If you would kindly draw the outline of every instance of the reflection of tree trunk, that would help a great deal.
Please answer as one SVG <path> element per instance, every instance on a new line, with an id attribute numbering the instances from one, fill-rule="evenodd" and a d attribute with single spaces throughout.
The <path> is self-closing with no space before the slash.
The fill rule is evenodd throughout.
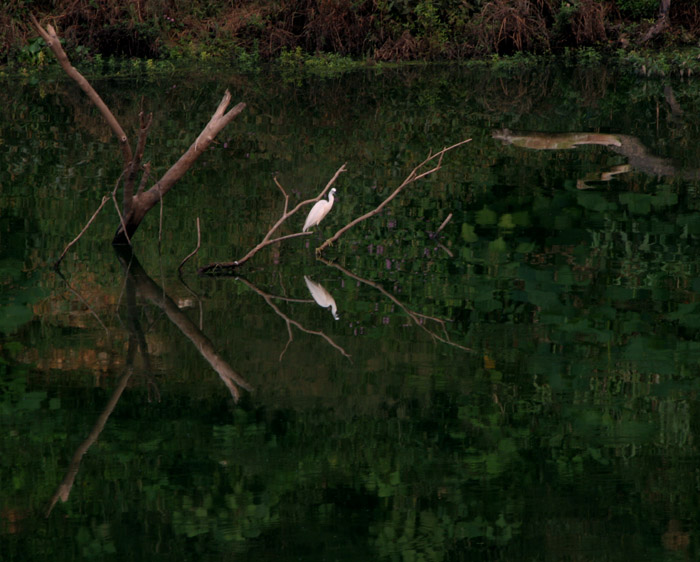
<path id="1" fill-rule="evenodd" d="M 45 513 L 48 518 L 59 497 L 63 503 L 68 500 L 83 457 L 89 449 L 97 440 L 107 421 L 117 404 L 133 372 L 134 361 L 137 349 L 140 349 L 146 372 L 150 372 L 150 362 L 147 350 L 145 336 L 138 320 L 138 312 L 136 304 L 136 286 L 132 278 L 128 277 L 126 285 L 126 299 L 128 315 L 127 322 L 129 336 L 126 361 L 126 369 L 110 399 L 94 425 L 89 435 L 76 450 L 70 463 L 67 473 L 50 501 Z"/>
<path id="2" fill-rule="evenodd" d="M 181 311 L 173 300 L 164 293 L 163 289 L 154 282 L 143 269 L 129 247 L 115 247 L 117 255 L 128 276 L 134 283 L 139 294 L 163 311 L 168 317 L 195 346 L 201 354 L 218 374 L 237 402 L 239 395 L 238 387 L 251 391 L 252 387 L 230 367 L 228 363 L 216 352 L 212 343 L 187 316 Z"/>
<path id="3" fill-rule="evenodd" d="M 238 387 L 251 390 L 250 385 L 236 373 L 230 367 L 216 352 L 208 339 L 145 272 L 131 252 L 129 247 L 118 247 L 117 251 L 119 259 L 127 274 L 126 283 L 126 303 L 128 314 L 127 324 L 129 332 L 125 374 L 121 377 L 116 388 L 87 438 L 75 451 L 66 474 L 50 501 L 45 512 L 46 518 L 50 515 L 59 498 L 63 503 L 68 500 L 83 457 L 89 449 L 96 441 L 117 404 L 133 372 L 136 352 L 140 349 L 146 374 L 150 375 L 150 363 L 145 336 L 138 319 L 137 292 L 164 311 L 168 317 L 195 345 L 202 355 L 218 373 L 236 401 L 239 397 Z"/>
<path id="4" fill-rule="evenodd" d="M 71 460 L 67 473 L 50 501 L 45 513 L 46 517 L 49 516 L 57 501 L 60 498 L 62 502 L 66 502 L 69 498 L 75 479 L 79 470 L 82 458 L 91 446 L 95 443 L 121 396 L 133 371 L 131 365 L 133 361 L 133 354 L 135 347 L 130 337 L 129 350 L 130 359 L 127 359 L 127 369 L 124 375 L 120 379 L 117 386 L 105 408 L 98 418 L 90 433 L 83 443 L 77 448 Z"/>

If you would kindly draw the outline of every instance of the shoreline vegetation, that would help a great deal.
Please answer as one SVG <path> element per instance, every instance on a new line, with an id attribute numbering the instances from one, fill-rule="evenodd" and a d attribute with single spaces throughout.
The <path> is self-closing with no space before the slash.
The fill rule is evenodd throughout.
<path id="1" fill-rule="evenodd" d="M 30 15 L 57 28 L 70 58 L 90 74 L 123 75 L 170 71 L 197 64 L 224 64 L 245 73 L 254 73 L 270 63 L 293 73 L 332 74 L 359 67 L 412 62 L 456 62 L 512 70 L 528 68 L 550 58 L 562 58 L 568 63 L 585 66 L 607 63 L 644 76 L 690 76 L 700 71 L 700 0 L 398 0 L 250 0 L 173 2 L 166 0 L 139 0 L 124 2 L 113 0 L 11 0 L 0 7 L 0 74 L 33 74 L 57 66 L 43 40 L 31 29 Z"/>

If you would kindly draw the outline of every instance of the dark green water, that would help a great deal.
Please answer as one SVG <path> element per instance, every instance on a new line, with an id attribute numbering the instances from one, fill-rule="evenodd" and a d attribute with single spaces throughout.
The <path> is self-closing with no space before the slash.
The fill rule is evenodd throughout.
<path id="1" fill-rule="evenodd" d="M 700 431 L 700 193 L 700 98 L 696 82 L 653 82 L 597 70 L 542 68 L 523 74 L 496 75 L 451 68 L 414 68 L 290 82 L 273 75 L 247 79 L 225 72 L 145 80 L 94 81 L 129 133 L 135 131 L 141 100 L 155 115 L 146 157 L 161 174 L 195 139 L 227 88 L 248 107 L 164 200 L 161 244 L 157 208 L 137 233 L 133 257 L 116 255 L 109 242 L 118 222 L 111 202 L 62 263 L 63 280 L 49 266 L 83 226 L 120 174 L 119 153 L 109 131 L 75 86 L 64 81 L 35 85 L 5 78 L 0 94 L 0 557 L 3 561 L 62 560 L 684 560 L 696 558 L 700 507 L 696 430 Z M 262 238 L 283 208 L 274 175 L 291 195 L 291 204 L 316 195 L 344 162 L 336 205 L 314 234 L 264 250 L 240 270 L 242 278 L 197 276 L 195 267 L 239 258 Z M 316 260 L 313 249 L 340 227 L 379 204 L 429 153 L 467 138 L 473 141 L 446 154 L 441 171 L 407 188 L 383 213 L 353 228 Z M 312 301 L 304 276 L 324 286 L 337 303 L 339 321 Z M 236 404 L 219 374 L 234 372 L 252 387 Z M 178 279 L 177 265 L 196 246 L 195 218 L 201 220 L 201 250 Z M 281 234 L 300 230 L 302 213 Z M 226 362 L 217 374 L 205 357 Z M 433 235 L 450 213 L 453 217 L 437 238 Z"/>

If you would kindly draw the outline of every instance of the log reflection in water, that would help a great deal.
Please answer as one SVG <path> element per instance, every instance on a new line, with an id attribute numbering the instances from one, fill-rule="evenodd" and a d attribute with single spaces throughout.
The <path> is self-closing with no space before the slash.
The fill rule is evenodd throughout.
<path id="1" fill-rule="evenodd" d="M 216 371 L 236 401 L 240 398 L 239 387 L 251 391 L 252 387 L 229 366 L 227 362 L 220 357 L 209 340 L 196 326 L 146 273 L 132 253 L 130 247 L 119 247 L 115 249 L 126 274 L 125 297 L 127 312 L 127 326 L 129 333 L 125 372 L 119 380 L 117 386 L 88 436 L 75 451 L 65 475 L 44 511 L 47 518 L 60 498 L 62 502 L 68 501 L 83 458 L 89 449 L 97 440 L 123 393 L 133 372 L 136 354 L 139 350 L 142 358 L 143 371 L 148 380 L 149 402 L 153 391 L 159 401 L 159 392 L 151 376 L 151 364 L 144 332 L 139 321 L 139 311 L 136 298 L 139 294 L 164 311 L 167 316 L 197 348 L 202 355 Z"/>
<path id="2" fill-rule="evenodd" d="M 236 402 L 240 398 L 239 387 L 249 391 L 253 388 L 239 375 L 232 368 L 216 351 L 212 343 L 165 292 L 147 274 L 131 251 L 130 247 L 115 247 L 119 260 L 130 279 L 135 283 L 136 289 L 140 295 L 162 310 L 166 315 L 195 346 L 202 356 L 218 374 Z"/>

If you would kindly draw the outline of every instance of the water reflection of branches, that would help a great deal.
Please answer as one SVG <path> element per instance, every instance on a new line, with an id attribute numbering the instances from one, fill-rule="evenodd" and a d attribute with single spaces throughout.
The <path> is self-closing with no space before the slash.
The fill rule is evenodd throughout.
<path id="1" fill-rule="evenodd" d="M 281 361 L 293 339 L 292 325 L 296 327 L 301 331 L 305 333 L 322 337 L 328 343 L 337 350 L 345 357 L 351 360 L 351 356 L 331 338 L 321 331 L 311 330 L 307 328 L 281 311 L 272 301 L 275 299 L 280 299 L 295 302 L 299 302 L 299 300 L 280 297 L 266 293 L 249 281 L 241 277 L 237 277 L 236 279 L 261 296 L 272 310 L 285 321 L 289 337 L 287 343 L 281 353 L 279 359 Z M 300 302 L 310 302 L 308 300 Z"/>
<path id="2" fill-rule="evenodd" d="M 474 352 L 471 348 L 466 347 L 451 341 L 447 332 L 446 325 L 449 320 L 444 319 L 419 313 L 410 309 L 403 303 L 379 284 L 375 282 L 357 275 L 338 264 L 320 257 L 319 260 L 328 266 L 336 268 L 344 274 L 353 279 L 376 289 L 389 299 L 406 313 L 415 324 L 431 336 L 434 341 L 439 341 L 448 345 L 453 346 L 468 352 Z M 425 325 L 425 321 L 429 321 L 438 325 L 444 334 L 444 338 Z"/>
<path id="3" fill-rule="evenodd" d="M 70 462 L 69 467 L 63 479 L 49 502 L 45 512 L 46 518 L 50 515 L 59 498 L 63 502 L 68 501 L 73 486 L 83 457 L 89 449 L 97 440 L 122 395 L 130 378 L 134 372 L 136 353 L 140 351 L 143 363 L 143 370 L 148 380 L 148 393 L 150 402 L 152 390 L 156 395 L 156 399 L 160 399 L 159 391 L 151 375 L 151 364 L 148 352 L 145 335 L 138 318 L 136 303 L 136 285 L 131 277 L 127 276 L 125 288 L 128 314 L 127 324 L 129 335 L 124 372 L 111 396 L 86 439 L 76 449 Z"/>
<path id="4" fill-rule="evenodd" d="M 522 115 L 531 113 L 536 106 L 549 95 L 552 87 L 548 69 L 538 69 L 537 73 L 533 73 L 516 77 L 502 78 L 489 82 L 485 82 L 477 99 L 486 108 L 489 113 L 516 114 Z"/>
<path id="5" fill-rule="evenodd" d="M 133 282 L 138 293 L 164 312 L 169 319 L 195 346 L 202 356 L 214 369 L 229 390 L 234 400 L 238 401 L 240 395 L 239 388 L 251 391 L 251 386 L 237 373 L 230 366 L 216 351 L 212 343 L 177 305 L 147 274 L 140 265 L 138 261 L 131 253 L 128 246 L 117 250 L 119 259 L 129 278 Z"/>
<path id="6" fill-rule="evenodd" d="M 59 277 L 65 282 L 66 286 L 70 292 L 76 296 L 86 307 L 88 311 L 92 314 L 100 325 L 105 331 L 108 337 L 111 337 L 109 330 L 106 326 L 90 304 L 77 290 L 72 287 L 66 278 L 58 268 L 54 268 Z"/>
<path id="7" fill-rule="evenodd" d="M 122 395 L 134 371 L 137 352 L 139 352 L 142 360 L 142 371 L 147 380 L 149 402 L 154 398 L 159 401 L 160 394 L 152 375 L 152 367 L 145 334 L 139 319 L 139 308 L 137 304 L 137 295 L 141 295 L 161 310 L 193 344 L 219 375 L 236 402 L 240 396 L 239 387 L 251 391 L 251 386 L 241 377 L 217 354 L 208 338 L 195 326 L 176 304 L 146 273 L 128 247 L 117 248 L 118 257 L 126 276 L 123 290 L 127 311 L 127 319 L 125 325 L 129 334 L 125 370 L 105 407 L 99 416 L 87 438 L 76 449 L 70 462 L 67 472 L 48 504 L 44 514 L 48 517 L 59 499 L 64 503 L 68 500 L 83 458 L 91 446 L 96 442 Z"/>

